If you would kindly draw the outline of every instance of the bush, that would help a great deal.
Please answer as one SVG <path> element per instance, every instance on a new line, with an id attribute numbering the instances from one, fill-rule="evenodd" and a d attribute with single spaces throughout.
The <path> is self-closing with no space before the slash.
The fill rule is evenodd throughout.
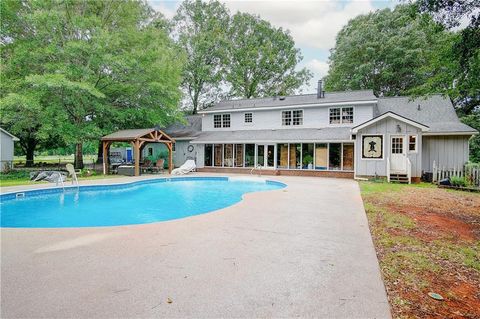
<path id="1" fill-rule="evenodd" d="M 0 180 L 9 180 L 26 179 L 30 179 L 29 171 L 23 170 L 12 170 L 12 171 L 0 173 Z"/>
<path id="2" fill-rule="evenodd" d="M 466 187 L 468 185 L 467 181 L 465 177 L 461 177 L 454 176 L 450 177 L 450 182 L 453 186 L 460 187 Z"/>

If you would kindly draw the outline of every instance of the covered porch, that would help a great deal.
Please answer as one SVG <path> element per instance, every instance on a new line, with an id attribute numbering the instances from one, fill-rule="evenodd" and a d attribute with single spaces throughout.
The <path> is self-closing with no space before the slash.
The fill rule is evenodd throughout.
<path id="1" fill-rule="evenodd" d="M 121 130 L 102 137 L 103 163 L 103 174 L 107 174 L 109 171 L 109 149 L 113 142 L 124 142 L 129 143 L 132 145 L 134 156 L 134 176 L 140 176 L 140 166 L 142 150 L 147 143 L 162 143 L 166 145 L 169 154 L 168 159 L 168 169 L 170 174 L 173 168 L 173 143 L 175 143 L 174 139 L 173 139 L 158 128 L 152 128 L 148 129 L 137 129 Z"/>

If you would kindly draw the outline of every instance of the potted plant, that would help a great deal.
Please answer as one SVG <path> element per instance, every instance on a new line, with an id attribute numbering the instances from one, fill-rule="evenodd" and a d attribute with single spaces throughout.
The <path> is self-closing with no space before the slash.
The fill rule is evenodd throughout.
<path id="1" fill-rule="evenodd" d="M 305 155 L 302 160 L 303 162 L 303 168 L 313 169 L 313 157 L 310 155 Z"/>

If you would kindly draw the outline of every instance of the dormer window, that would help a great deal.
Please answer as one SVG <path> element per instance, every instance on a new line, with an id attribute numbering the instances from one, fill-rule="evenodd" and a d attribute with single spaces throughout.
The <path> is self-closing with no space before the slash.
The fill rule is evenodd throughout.
<path id="1" fill-rule="evenodd" d="M 353 107 L 340 107 L 336 108 L 330 108 L 329 119 L 329 123 L 332 124 L 349 124 L 353 123 L 353 118 L 354 114 Z"/>
<path id="2" fill-rule="evenodd" d="M 282 125 L 285 126 L 292 126 L 290 125 L 296 126 L 303 125 L 303 110 L 289 110 L 287 111 L 282 111 Z"/>
<path id="3" fill-rule="evenodd" d="M 230 114 L 214 114 L 213 120 L 214 128 L 229 128 L 230 126 Z"/>

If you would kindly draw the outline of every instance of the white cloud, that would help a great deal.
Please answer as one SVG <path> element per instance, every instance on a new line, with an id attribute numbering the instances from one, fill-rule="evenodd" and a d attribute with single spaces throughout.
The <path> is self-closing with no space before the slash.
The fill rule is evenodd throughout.
<path id="1" fill-rule="evenodd" d="M 149 4 L 155 11 L 160 12 L 168 19 L 172 19 L 175 15 L 178 4 L 173 8 L 170 7 L 166 5 L 166 1 L 162 1 L 152 0 L 147 2 L 149 3 Z"/>
<path id="2" fill-rule="evenodd" d="M 375 9 L 370 0 L 345 2 L 331 1 L 271 1 L 267 0 L 259 1 L 234 1 L 226 0 L 225 3 L 233 13 L 238 11 L 256 14 L 269 21 L 274 25 L 278 27 L 282 27 L 290 31 L 297 45 L 301 47 L 306 46 L 322 49 L 329 49 L 334 46 L 336 35 L 349 20 L 360 14 L 367 13 Z"/>
<path id="3" fill-rule="evenodd" d="M 314 73 L 314 79 L 319 79 L 327 75 L 329 68 L 329 66 L 327 62 L 318 60 L 319 59 L 314 59 L 307 61 L 305 64 L 306 67 Z"/>

